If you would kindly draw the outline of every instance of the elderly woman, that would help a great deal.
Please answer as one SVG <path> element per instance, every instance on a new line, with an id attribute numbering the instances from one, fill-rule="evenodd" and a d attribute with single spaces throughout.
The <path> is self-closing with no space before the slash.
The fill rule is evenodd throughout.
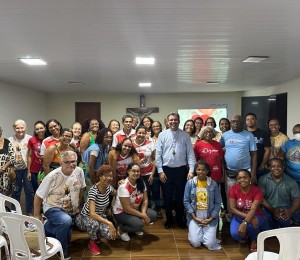
<path id="1" fill-rule="evenodd" d="M 111 240 L 115 240 L 116 236 L 116 230 L 113 223 L 107 219 L 106 214 L 106 210 L 109 204 L 109 195 L 116 195 L 116 190 L 112 187 L 113 175 L 113 168 L 107 165 L 102 165 L 96 172 L 95 179 L 96 183 L 90 188 L 87 201 L 84 205 L 82 210 L 80 214 L 76 216 L 75 223 L 78 229 L 82 231 L 87 231 L 90 239 L 88 246 L 92 255 L 100 255 L 101 251 L 97 244 L 100 240 L 101 237 Z"/>
<path id="2" fill-rule="evenodd" d="M 42 121 L 37 121 L 34 125 L 34 135 L 29 139 L 28 144 L 27 162 L 28 168 L 27 178 L 32 184 L 34 192 L 35 193 L 38 187 L 38 174 L 41 169 L 43 164 L 41 158 L 40 154 L 42 142 L 45 138 L 46 124 Z"/>
<path id="3" fill-rule="evenodd" d="M 46 175 L 51 171 L 59 167 L 60 167 L 61 161 L 61 155 L 63 152 L 70 151 L 74 151 L 73 147 L 70 146 L 70 143 L 73 136 L 73 133 L 71 129 L 65 128 L 61 130 L 61 135 L 59 139 L 59 143 L 54 144 L 47 148 L 44 156 L 43 165 L 45 175 Z"/>
<path id="4" fill-rule="evenodd" d="M 196 176 L 186 182 L 184 197 L 184 203 L 187 213 L 188 226 L 189 228 L 188 239 L 193 247 L 199 247 L 202 243 L 210 250 L 217 250 L 222 249 L 216 237 L 221 200 L 219 189 L 217 183 L 209 177 L 210 175 L 210 169 L 205 160 L 200 160 L 195 165 L 194 173 Z"/>
<path id="5" fill-rule="evenodd" d="M 213 128 L 210 126 L 204 126 L 201 131 L 200 134 L 200 141 L 198 141 L 194 148 L 194 149 L 196 160 L 203 159 L 209 164 L 211 171 L 211 178 L 218 183 L 223 182 L 224 178 L 224 152 L 220 143 L 214 140 L 213 139 L 215 135 Z"/>
<path id="6" fill-rule="evenodd" d="M 9 196 L 11 193 L 12 189 L 12 185 L 11 180 L 9 174 L 9 168 L 14 161 L 15 160 L 15 156 L 14 151 L 12 145 L 9 140 L 2 137 L 3 130 L 2 129 L 0 125 L 0 193 L 4 195 Z"/>
<path id="7" fill-rule="evenodd" d="M 126 172 L 127 176 L 124 183 L 119 186 L 115 203 L 113 207 L 114 218 L 115 218 L 119 225 L 118 228 L 118 234 L 123 241 L 130 241 L 129 233 L 134 233 L 139 236 L 143 236 L 143 231 L 142 231 L 144 224 L 149 225 L 156 220 L 156 212 L 153 210 L 148 208 L 148 198 L 146 186 L 142 178 L 140 178 L 140 174 L 141 168 L 137 163 L 130 163 L 127 168 Z"/>
<path id="8" fill-rule="evenodd" d="M 230 232 L 233 239 L 237 240 L 244 244 L 249 237 L 251 242 L 250 246 L 250 250 L 253 252 L 257 250 L 257 237 L 259 233 L 263 230 L 264 222 L 262 212 L 260 207 L 263 200 L 263 194 L 261 190 L 256 186 L 251 184 L 251 174 L 247 169 L 242 169 L 238 171 L 236 178 L 237 183 L 229 189 L 229 203 L 232 214 L 230 225 Z"/>
<path id="9" fill-rule="evenodd" d="M 191 139 L 192 144 L 193 148 L 199 139 L 198 135 L 195 134 L 196 130 L 195 123 L 194 121 L 190 119 L 191 120 L 187 120 L 184 124 L 183 130 L 187 132 L 189 135 Z"/>
<path id="10" fill-rule="evenodd" d="M 27 165 L 27 160 L 28 142 L 31 137 L 30 135 L 26 134 L 26 124 L 24 120 L 19 119 L 14 122 L 13 127 L 15 134 L 9 138 L 9 142 L 10 141 L 14 150 L 15 155 L 14 168 L 16 175 L 16 180 L 14 189 L 12 195 L 12 197 L 20 202 L 21 193 L 23 186 L 25 191 L 26 213 L 31 216 L 33 212 L 33 196 L 34 198 L 33 188 L 31 182 L 27 178 L 27 172 L 28 174 Z"/>

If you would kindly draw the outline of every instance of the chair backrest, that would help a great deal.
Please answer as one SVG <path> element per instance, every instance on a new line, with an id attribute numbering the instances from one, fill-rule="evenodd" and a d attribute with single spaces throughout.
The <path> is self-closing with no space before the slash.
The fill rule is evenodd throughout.
<path id="1" fill-rule="evenodd" d="M 26 222 L 33 223 L 37 228 L 37 232 L 38 242 L 41 256 L 41 260 L 42 258 L 48 255 L 46 248 L 44 228 L 43 223 L 39 220 L 32 217 L 27 216 L 16 213 L 6 212 L 0 212 L 0 216 L 5 226 L 6 231 L 9 237 L 10 243 L 10 247 L 11 259 L 22 259 L 22 260 L 26 259 L 30 260 L 33 259 L 24 233 L 24 223 Z"/>
<path id="2" fill-rule="evenodd" d="M 18 201 L 10 197 L 6 196 L 2 194 L 0 194 L 0 212 L 7 212 L 6 208 L 5 207 L 6 202 L 8 202 L 12 203 L 15 207 L 15 209 L 18 214 L 22 214 L 22 212 L 20 204 Z"/>
<path id="3" fill-rule="evenodd" d="M 263 260 L 264 246 L 264 241 L 266 238 L 275 236 L 278 238 L 280 246 L 279 257 L 278 255 L 278 260 L 299 260 L 300 258 L 300 227 L 289 227 L 287 228 L 282 228 L 270 230 L 259 233 L 258 237 L 257 246 L 257 252 L 258 260 Z"/>

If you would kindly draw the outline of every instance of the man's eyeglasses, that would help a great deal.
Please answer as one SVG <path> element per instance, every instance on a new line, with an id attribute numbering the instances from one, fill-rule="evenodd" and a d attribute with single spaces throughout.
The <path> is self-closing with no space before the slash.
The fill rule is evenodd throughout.
<path id="1" fill-rule="evenodd" d="M 73 161 L 61 161 L 64 163 L 68 165 L 77 163 L 77 161 L 75 160 L 71 160 Z"/>

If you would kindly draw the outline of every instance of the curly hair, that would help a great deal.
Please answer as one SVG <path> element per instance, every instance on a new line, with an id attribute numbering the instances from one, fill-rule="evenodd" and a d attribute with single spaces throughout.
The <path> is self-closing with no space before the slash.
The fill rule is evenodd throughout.
<path id="1" fill-rule="evenodd" d="M 197 175 L 196 171 L 199 165 L 202 165 L 206 167 L 204 168 L 206 168 L 208 172 L 207 173 L 208 178 L 211 174 L 210 166 L 209 165 L 206 161 L 207 160 L 201 159 L 195 163 L 194 170 L 194 175 L 197 176 Z"/>
<path id="2" fill-rule="evenodd" d="M 101 176 L 105 175 L 109 173 L 114 172 L 114 170 L 111 166 L 107 165 L 102 165 L 96 170 L 95 177 L 95 182 L 99 182 Z"/>

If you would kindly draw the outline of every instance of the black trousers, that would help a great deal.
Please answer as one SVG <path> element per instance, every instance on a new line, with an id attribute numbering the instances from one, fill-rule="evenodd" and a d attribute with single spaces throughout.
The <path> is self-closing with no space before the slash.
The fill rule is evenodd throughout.
<path id="1" fill-rule="evenodd" d="M 187 179 L 188 170 L 186 166 L 176 167 L 178 168 L 171 168 L 163 165 L 163 170 L 166 175 L 167 179 L 166 183 L 162 183 L 163 196 L 165 207 L 167 222 L 172 225 L 173 219 L 172 213 L 173 205 L 174 194 L 175 196 L 175 201 L 176 219 L 179 224 L 183 224 L 184 218 L 184 208 L 183 201 L 185 186 Z"/>

